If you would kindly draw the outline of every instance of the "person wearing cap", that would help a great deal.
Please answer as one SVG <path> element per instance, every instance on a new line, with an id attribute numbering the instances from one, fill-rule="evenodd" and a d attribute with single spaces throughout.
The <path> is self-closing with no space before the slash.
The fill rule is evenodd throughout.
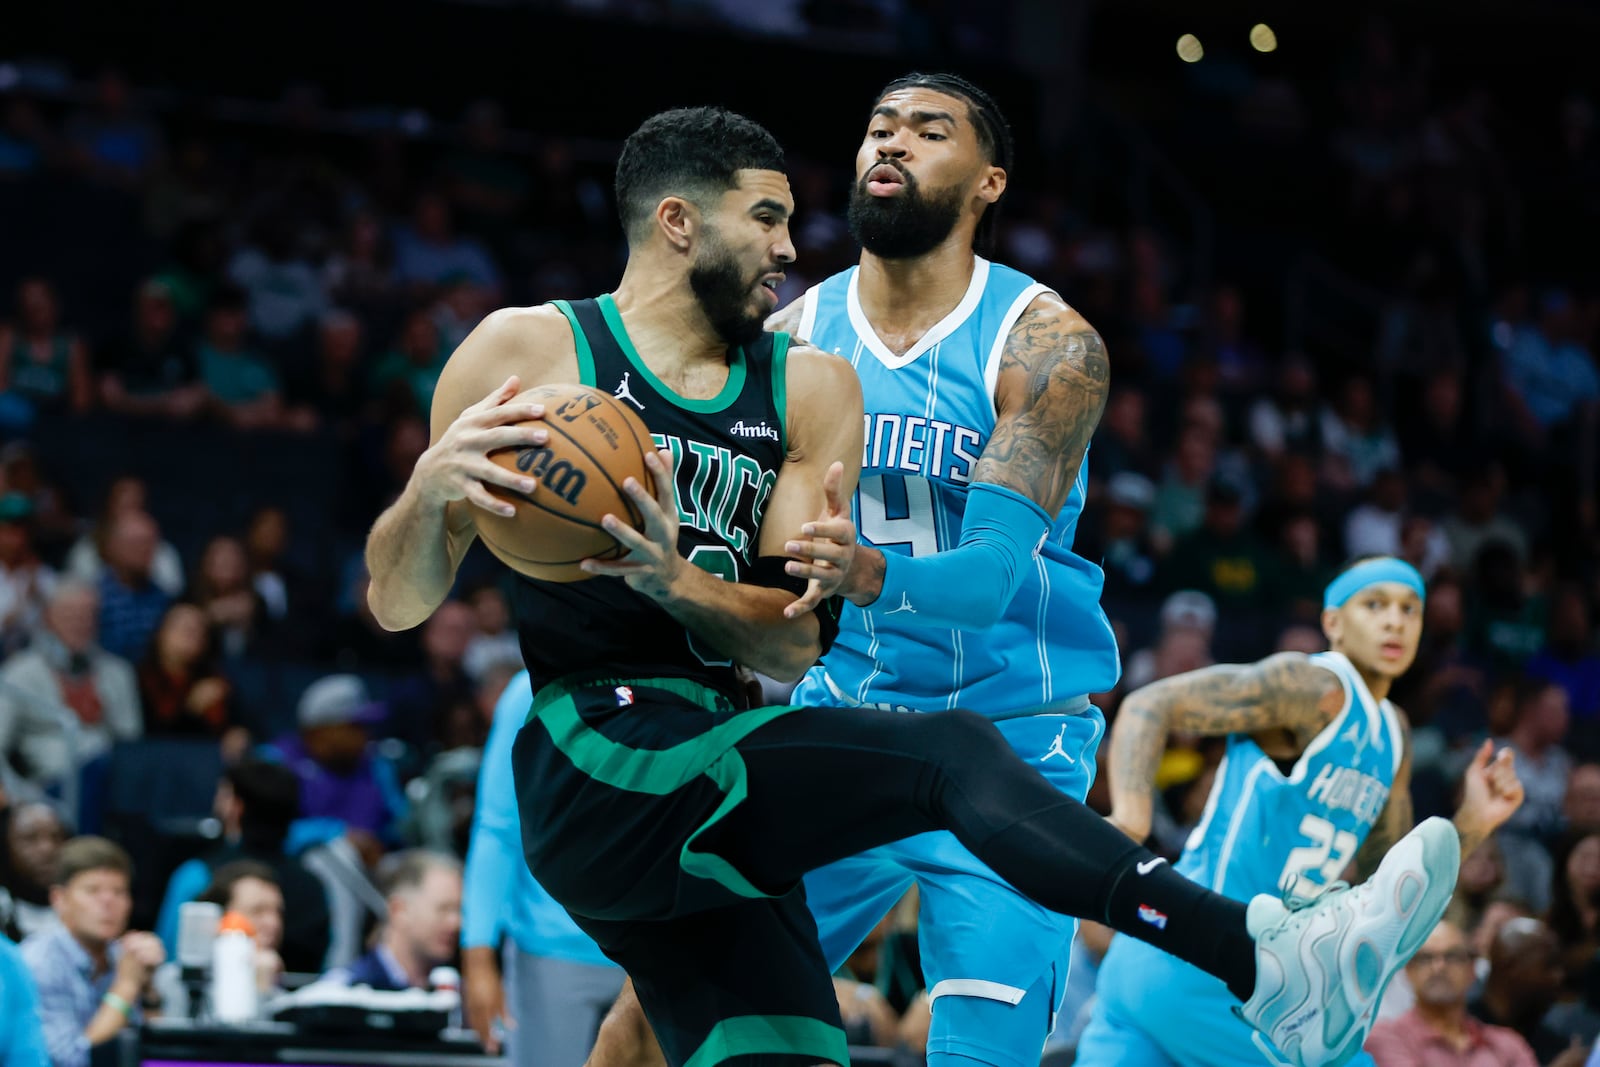
<path id="1" fill-rule="evenodd" d="M 371 751 L 371 727 L 381 724 L 385 717 L 384 706 L 371 700 L 364 680 L 353 674 L 333 674 L 313 682 L 302 695 L 297 708 L 298 732 L 276 740 L 263 755 L 279 760 L 295 772 L 301 783 L 300 815 L 304 818 L 336 820 L 355 835 L 362 835 L 360 842 L 369 851 L 372 844 L 391 845 L 397 840 L 395 830 L 406 805 L 391 765 Z"/>
<path id="2" fill-rule="evenodd" d="M 1168 588 L 1195 589 L 1205 592 L 1224 606 L 1243 606 L 1259 601 L 1272 569 L 1271 555 L 1246 526 L 1243 494 L 1239 486 L 1224 478 L 1212 478 L 1207 488 L 1201 525 L 1178 539 L 1163 568 L 1162 585 Z"/>
<path id="3" fill-rule="evenodd" d="M 190 419 L 203 412 L 210 394 L 200 381 L 197 363 L 192 349 L 179 330 L 178 317 L 170 285 L 158 279 L 149 279 L 140 286 L 135 297 L 133 319 L 129 332 L 113 340 L 101 355 L 104 368 L 99 381 L 99 397 L 107 409 L 117 414 L 168 419 Z"/>
<path id="4" fill-rule="evenodd" d="M 302 783 L 290 768 L 260 757 L 248 757 L 226 768 L 217 790 L 213 809 L 223 828 L 223 843 L 205 856 L 189 860 L 177 868 L 169 879 L 156 929 L 170 955 L 176 955 L 181 904 L 200 898 L 231 866 L 246 861 L 261 864 L 271 871 L 283 901 L 283 927 L 278 950 L 287 971 L 306 973 L 321 972 L 326 965 L 335 939 L 331 892 L 303 854 L 290 854 L 289 835 L 300 811 Z"/>
<path id="5" fill-rule="evenodd" d="M 1106 481 L 1105 504 L 1098 544 L 1086 549 L 1086 558 L 1099 558 L 1105 575 L 1104 597 L 1111 600 L 1144 597 L 1150 594 L 1156 571 L 1156 553 L 1149 537 L 1148 516 L 1155 497 L 1155 487 L 1147 477 L 1133 471 L 1119 471 Z"/>
<path id="6" fill-rule="evenodd" d="M 1425 586 L 1418 571 L 1404 560 L 1383 556 L 1360 559 L 1344 569 L 1324 590 L 1321 622 L 1331 650 L 1310 655 L 1284 651 L 1253 664 L 1216 666 L 1160 680 L 1125 697 L 1110 738 L 1111 821 L 1137 841 L 1149 836 L 1153 818 L 1153 785 L 1170 733 L 1227 737 L 1225 755 L 1199 823 L 1175 866 L 1177 872 L 1241 901 L 1264 892 L 1308 902 L 1330 890 L 1352 864 L 1363 879 L 1413 825 L 1409 728 L 1400 710 L 1386 699 L 1392 685 L 1412 664 L 1421 634 Z M 1225 986 L 1187 964 L 1164 957 L 1132 938 L 1117 938 L 1100 967 L 1096 1007 L 1077 1049 L 1078 1067 L 1106 1067 L 1126 1063 L 1181 1063 L 1189 1067 L 1240 1067 L 1261 1062 L 1249 1029 L 1229 1010 Z M 1464 857 L 1511 817 L 1524 799 L 1511 752 L 1485 742 L 1465 771 L 1461 806 L 1454 819 Z"/>

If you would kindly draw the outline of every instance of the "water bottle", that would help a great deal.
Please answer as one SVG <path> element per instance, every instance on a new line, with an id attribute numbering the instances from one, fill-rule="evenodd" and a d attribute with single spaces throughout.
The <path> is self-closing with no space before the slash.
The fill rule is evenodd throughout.
<path id="1" fill-rule="evenodd" d="M 257 1016 L 258 1006 L 255 970 L 255 945 L 253 928 L 247 919 L 236 913 L 228 913 L 223 916 L 213 948 L 211 1005 L 213 1018 L 222 1023 L 251 1021 Z"/>
<path id="2" fill-rule="evenodd" d="M 449 1030 L 459 1030 L 463 1026 L 461 992 L 461 980 L 459 972 L 453 967 L 441 966 L 430 970 L 429 983 L 434 991 L 451 993 L 454 998 L 454 1003 L 449 1012 Z"/>

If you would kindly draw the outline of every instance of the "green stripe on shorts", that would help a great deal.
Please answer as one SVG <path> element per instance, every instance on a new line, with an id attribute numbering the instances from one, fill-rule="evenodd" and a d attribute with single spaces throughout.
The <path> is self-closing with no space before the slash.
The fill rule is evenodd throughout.
<path id="1" fill-rule="evenodd" d="M 768 1016 L 752 1015 L 729 1018 L 718 1023 L 695 1053 L 685 1062 L 685 1067 L 711 1067 L 738 1056 L 781 1054 L 785 1053 L 813 1055 L 840 1065 L 849 1065 L 848 1046 L 844 1032 L 831 1024 L 807 1016 Z"/>
<path id="2" fill-rule="evenodd" d="M 557 680 L 536 693 L 529 717 L 543 724 L 558 749 L 586 776 L 614 789 L 659 796 L 670 794 L 703 774 L 710 778 L 725 796 L 716 809 L 686 840 L 680 856 L 680 866 L 687 874 L 715 881 L 742 897 L 768 898 L 722 857 L 693 849 L 697 840 L 738 806 L 747 796 L 747 767 L 734 745 L 757 729 L 800 708 L 790 706 L 756 709 L 739 713 L 702 734 L 665 749 L 637 749 L 613 740 L 588 726 L 579 714 L 574 694 L 591 689 L 611 689 L 621 686 L 666 691 L 714 711 L 736 712 L 731 703 L 714 689 L 682 678 L 649 679 L 618 678 L 589 681 L 570 687 Z"/>

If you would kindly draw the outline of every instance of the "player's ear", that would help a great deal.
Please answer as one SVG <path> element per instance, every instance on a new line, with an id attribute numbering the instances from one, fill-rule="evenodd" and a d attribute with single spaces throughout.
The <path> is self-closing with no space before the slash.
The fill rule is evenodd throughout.
<path id="1" fill-rule="evenodd" d="M 1330 643 L 1335 642 L 1342 636 L 1343 616 L 1338 608 L 1325 608 L 1321 615 L 1321 624 L 1325 636 L 1329 639 Z"/>
<path id="2" fill-rule="evenodd" d="M 699 211 L 693 203 L 681 197 L 669 196 L 660 201 L 655 212 L 655 218 L 658 228 L 671 246 L 679 251 L 687 251 L 700 225 Z"/>
<path id="3" fill-rule="evenodd" d="M 985 167 L 980 179 L 977 195 L 987 203 L 992 204 L 996 203 L 1004 193 L 1008 180 L 1006 171 L 1002 168 L 990 165 Z"/>

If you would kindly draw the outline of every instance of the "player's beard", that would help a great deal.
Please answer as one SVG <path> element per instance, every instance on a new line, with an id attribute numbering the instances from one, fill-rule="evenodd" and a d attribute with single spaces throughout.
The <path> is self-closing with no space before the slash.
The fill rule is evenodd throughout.
<path id="1" fill-rule="evenodd" d="M 762 275 L 747 277 L 736 258 L 723 242 L 716 231 L 707 229 L 702 247 L 689 274 L 690 286 L 703 312 L 720 338 L 730 346 L 747 344 L 757 339 L 763 331 L 765 318 L 759 311 L 753 310 L 754 290 Z"/>
<path id="2" fill-rule="evenodd" d="M 904 184 L 900 193 L 886 197 L 873 196 L 868 192 L 865 177 L 852 185 L 848 204 L 847 219 L 851 235 L 868 252 L 885 259 L 908 259 L 927 254 L 946 240 L 959 220 L 967 196 L 960 185 L 925 193 L 913 175 L 900 168 Z"/>

